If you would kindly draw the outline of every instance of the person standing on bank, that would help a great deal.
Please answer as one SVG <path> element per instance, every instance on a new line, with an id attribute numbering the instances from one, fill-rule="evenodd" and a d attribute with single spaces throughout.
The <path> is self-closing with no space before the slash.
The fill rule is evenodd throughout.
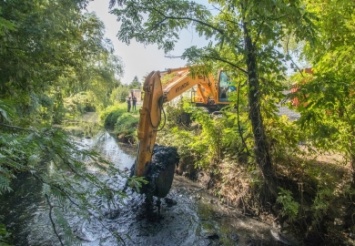
<path id="1" fill-rule="evenodd" d="M 132 107 L 133 105 L 132 111 L 136 112 L 134 111 L 136 111 L 136 107 L 137 99 L 135 96 L 133 96 L 132 101 Z"/>
<path id="2" fill-rule="evenodd" d="M 130 112 L 131 108 L 131 99 L 132 98 L 128 97 L 127 102 L 127 112 Z"/>

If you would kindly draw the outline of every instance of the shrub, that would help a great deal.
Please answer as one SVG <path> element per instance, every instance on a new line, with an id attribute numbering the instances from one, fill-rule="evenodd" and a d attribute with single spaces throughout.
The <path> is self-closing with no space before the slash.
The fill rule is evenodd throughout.
<path id="1" fill-rule="evenodd" d="M 280 187 L 280 192 L 278 193 L 277 202 L 278 203 L 282 206 L 282 210 L 281 214 L 284 216 L 288 216 L 290 220 L 293 220 L 297 218 L 298 213 L 300 205 L 299 203 L 295 201 L 292 195 L 291 191 L 281 188 Z"/>
<path id="2" fill-rule="evenodd" d="M 114 130 L 115 125 L 117 120 L 120 116 L 126 112 L 126 110 L 124 107 L 124 105 L 115 105 L 110 107 L 109 107 L 101 113 L 100 118 L 103 122 L 104 120 L 104 126 L 105 128 L 110 130 Z"/>
<path id="3" fill-rule="evenodd" d="M 126 135 L 133 135 L 133 134 L 136 130 L 138 123 L 138 118 L 136 117 L 130 113 L 126 112 L 122 113 L 124 114 L 119 115 L 119 116 L 116 121 L 114 127 L 114 131 L 117 133 L 123 133 Z"/>

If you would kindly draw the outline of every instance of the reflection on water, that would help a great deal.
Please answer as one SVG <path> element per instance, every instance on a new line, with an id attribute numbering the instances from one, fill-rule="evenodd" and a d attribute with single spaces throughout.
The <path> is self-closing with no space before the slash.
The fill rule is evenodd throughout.
<path id="1" fill-rule="evenodd" d="M 259 222 L 240 216 L 225 216 L 217 204 L 211 205 L 211 198 L 203 199 L 204 191 L 193 183 L 185 180 L 181 177 L 175 177 L 173 187 L 166 200 L 162 200 L 160 215 L 162 219 L 153 222 L 146 219 L 143 203 L 145 197 L 131 191 L 123 200 L 116 197 L 112 203 L 103 200 L 102 196 L 93 196 L 88 200 L 94 207 L 87 216 L 81 216 L 75 207 L 68 206 L 64 215 L 73 231 L 74 236 L 82 246 L 140 245 L 185 246 L 195 245 L 199 246 L 216 245 L 277 245 L 270 243 L 269 228 Z M 17 194 L 7 201 L 5 205 L 10 210 L 6 220 L 12 228 L 17 238 L 15 243 L 20 246 L 31 245 L 45 246 L 54 245 L 60 245 L 58 238 L 54 235 L 48 214 L 48 206 L 41 197 L 41 186 L 31 178 L 23 179 L 18 185 Z M 83 148 L 93 149 L 101 153 L 103 157 L 109 160 L 122 170 L 130 168 L 134 161 L 134 155 L 123 151 L 116 139 L 106 132 L 102 132 L 90 139 L 82 138 L 80 142 Z M 114 189 L 121 187 L 123 182 L 121 177 L 117 175 L 111 176 L 100 173 L 100 179 Z"/>
<path id="2" fill-rule="evenodd" d="M 131 154 L 127 152 L 123 151 L 123 150 L 115 138 L 105 131 L 102 131 L 92 138 L 84 138 L 80 139 L 81 145 L 88 149 L 92 149 L 100 153 L 102 157 L 109 161 L 113 163 L 122 170 L 126 168 L 130 169 L 134 162 L 135 157 Z"/>
<path id="3" fill-rule="evenodd" d="M 13 181 L 13 187 L 16 192 L 10 193 L 5 195 L 0 203 L 1 214 L 5 215 L 5 221 L 9 230 L 13 233 L 15 245 L 23 246 L 26 245 L 60 245 L 58 238 L 54 235 L 49 216 L 49 212 L 48 205 L 43 196 L 42 191 L 43 186 L 39 181 L 32 176 L 23 174 Z M 122 170 L 132 167 L 134 160 L 134 156 L 130 153 L 123 151 L 120 147 L 118 142 L 107 131 L 101 131 L 92 138 L 76 138 L 75 140 L 78 144 L 80 148 L 97 151 L 105 159 L 113 163 L 118 168 Z M 87 240 L 91 241 L 89 234 L 83 236 L 88 218 L 83 219 L 74 213 L 74 209 L 68 209 L 69 213 L 66 215 L 69 219 L 69 224 L 74 230 L 76 236 L 81 240 Z M 107 176 L 100 173 L 100 180 L 116 189 L 124 184 L 124 180 L 118 175 Z M 96 204 L 105 208 L 106 204 L 99 204 L 104 202 L 93 197 L 91 201 Z"/>

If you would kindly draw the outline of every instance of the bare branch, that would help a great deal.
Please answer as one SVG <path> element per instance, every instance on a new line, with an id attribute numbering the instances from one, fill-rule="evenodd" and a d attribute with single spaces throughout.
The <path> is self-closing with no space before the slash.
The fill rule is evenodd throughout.
<path id="1" fill-rule="evenodd" d="M 47 203 L 49 206 L 49 218 L 51 222 L 53 230 L 55 234 L 59 240 L 60 244 L 63 246 L 64 246 L 64 243 L 63 243 L 61 238 L 58 232 L 57 233 L 56 225 L 53 219 L 52 215 L 52 211 L 54 207 L 51 203 L 48 195 L 46 194 L 45 193 L 45 197 L 47 201 Z"/>
<path id="2" fill-rule="evenodd" d="M 201 21 L 201 20 L 190 17 L 184 17 L 168 16 L 164 14 L 165 13 L 155 8 L 152 8 L 151 10 L 156 12 L 165 18 L 164 19 L 164 20 L 160 22 L 160 24 L 164 22 L 164 21 L 168 19 L 179 20 L 187 20 L 189 21 L 198 23 L 204 26 L 206 26 L 222 34 L 224 34 L 224 32 L 223 30 L 216 27 L 208 23 Z M 157 24 L 159 24 L 158 22 Z"/>
<path id="3" fill-rule="evenodd" d="M 220 57 L 219 57 L 204 55 L 205 58 L 217 60 L 227 64 L 237 69 L 246 74 L 249 73 L 246 70 L 240 67 L 236 64 L 224 59 Z"/>

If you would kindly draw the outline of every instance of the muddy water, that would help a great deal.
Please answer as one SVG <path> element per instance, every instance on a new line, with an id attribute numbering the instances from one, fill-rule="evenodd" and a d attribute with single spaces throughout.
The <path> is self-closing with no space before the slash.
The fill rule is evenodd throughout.
<path id="1" fill-rule="evenodd" d="M 110 207 L 104 206 L 98 198 L 93 197 L 91 202 L 103 206 L 103 213 L 99 214 L 92 213 L 90 217 L 80 217 L 75 213 L 70 213 L 70 209 L 66 216 L 77 240 L 82 246 L 137 245 L 184 245 L 188 246 L 193 245 L 283 245 L 275 241 L 270 232 L 274 230 L 271 226 L 244 216 L 237 210 L 221 206 L 216 199 L 208 195 L 199 185 L 179 176 L 175 176 L 172 189 L 166 199 L 162 199 L 160 214 L 156 210 L 153 216 L 147 217 L 144 202 L 143 196 L 129 190 L 126 198 Z M 24 185 L 21 195 L 28 200 L 28 196 L 33 195 L 34 199 L 23 206 L 20 198 L 10 204 L 13 222 L 13 226 L 19 238 L 15 245 L 60 245 L 58 240 L 54 235 L 48 216 L 48 209 L 44 201 L 40 199 L 38 194 L 31 194 L 32 192 L 39 193 L 40 189 L 30 191 L 25 188 L 30 186 Z M 130 152 L 125 151 L 107 132 L 103 132 L 91 139 L 81 139 L 82 143 L 88 148 L 94 148 L 120 168 L 124 170 L 130 168 L 134 160 L 134 151 Z M 118 177 L 112 177 L 111 184 L 114 188 L 123 187 L 125 182 Z"/>

